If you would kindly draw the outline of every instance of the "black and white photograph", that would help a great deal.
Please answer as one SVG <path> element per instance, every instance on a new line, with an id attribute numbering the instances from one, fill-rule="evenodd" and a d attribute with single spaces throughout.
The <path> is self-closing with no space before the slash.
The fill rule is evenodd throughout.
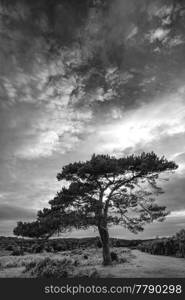
<path id="1" fill-rule="evenodd" d="M 38 279 L 87 278 L 185 278 L 185 0 L 0 0 L 0 278 L 34 278 Z"/>

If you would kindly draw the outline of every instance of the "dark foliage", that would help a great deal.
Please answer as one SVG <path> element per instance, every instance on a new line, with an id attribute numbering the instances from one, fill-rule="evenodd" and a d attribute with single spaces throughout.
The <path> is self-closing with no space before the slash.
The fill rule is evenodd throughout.
<path id="1" fill-rule="evenodd" d="M 30 251 L 31 249 L 31 253 L 39 253 L 43 252 L 44 248 L 44 245 L 42 244 L 38 245 L 40 244 L 35 244 L 31 247 Z"/>
<path id="2" fill-rule="evenodd" d="M 109 253 L 111 254 L 111 260 L 114 261 L 118 261 L 118 257 L 117 253 L 113 252 Z"/>
<path id="3" fill-rule="evenodd" d="M 184 257 L 185 259 L 185 230 L 180 230 L 176 235 L 176 236 L 169 238 L 158 239 L 141 243 L 138 247 L 138 249 L 144 252 L 145 252 L 156 255 L 165 255 L 169 256 Z"/>
<path id="4" fill-rule="evenodd" d="M 13 251 L 14 250 L 14 246 L 11 245 L 7 245 L 5 248 L 5 250 L 9 251 Z"/>
<path id="5" fill-rule="evenodd" d="M 83 238 L 79 239 L 75 238 L 67 238 L 65 239 L 61 238 L 45 240 L 25 239 L 13 237 L 0 237 L 0 250 L 12 251 L 17 248 L 23 248 L 24 252 L 33 253 L 41 253 L 50 249 L 55 252 L 71 250 L 76 249 L 81 250 L 85 250 L 88 248 L 97 247 L 102 248 L 102 244 L 99 237 L 91 238 Z M 123 247 L 136 248 L 141 242 L 141 240 L 128 240 L 122 239 L 110 238 L 110 247 Z"/>
<path id="6" fill-rule="evenodd" d="M 96 245 L 97 245 L 98 248 L 102 248 L 102 242 L 99 240 L 98 240 Z"/>
<path id="7" fill-rule="evenodd" d="M 17 247 L 15 248 L 14 248 L 11 254 L 13 256 L 20 256 L 24 255 L 24 252 L 22 248 L 18 247 Z"/>
<path id="8" fill-rule="evenodd" d="M 59 260 L 55 260 L 48 258 L 46 258 L 42 260 L 38 262 L 39 261 L 33 261 L 26 265 L 25 269 L 25 273 L 29 272 L 31 276 L 36 277 L 43 278 L 41 277 L 48 278 L 65 278 L 69 277 L 69 272 L 72 271 L 73 268 L 72 263 L 71 261 L 67 259 Z"/>

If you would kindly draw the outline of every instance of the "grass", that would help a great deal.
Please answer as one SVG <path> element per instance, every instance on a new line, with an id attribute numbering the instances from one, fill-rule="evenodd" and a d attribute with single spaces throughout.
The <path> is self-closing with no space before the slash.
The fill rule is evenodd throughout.
<path id="1" fill-rule="evenodd" d="M 72 260 L 64 258 L 63 260 L 58 260 L 47 257 L 38 261 L 35 260 L 27 264 L 26 264 L 24 273 L 30 273 L 30 277 L 43 278 L 41 277 L 50 278 L 65 278 L 70 276 L 70 272 L 74 271 L 73 270 L 73 264 Z"/>
<path id="2" fill-rule="evenodd" d="M 77 249 L 69 251 L 54 253 L 28 254 L 23 255 L 25 256 L 17 256 L 5 255 L 5 252 L 0 258 L 0 277 L 1 277 L 5 274 L 6 276 L 8 272 L 11 273 L 11 269 L 17 269 L 21 270 L 22 274 L 18 274 L 18 276 L 23 277 L 50 277 L 63 277 L 66 275 L 60 271 L 64 269 L 67 273 L 66 277 L 98 277 L 97 267 L 102 265 L 102 249 L 90 248 L 92 249 Z M 112 264 L 124 263 L 128 261 L 128 257 L 130 257 L 130 250 L 126 249 L 119 248 L 113 251 L 117 253 L 119 258 L 119 262 L 115 262 Z M 5 272 L 1 272 L 1 270 Z"/>
<path id="3" fill-rule="evenodd" d="M 89 248 L 87 249 L 78 249 L 69 251 L 54 253 L 30 254 L 26 254 L 23 256 L 12 256 L 3 254 L 0 258 L 0 277 L 28 277 L 26 278 L 33 277 L 76 277 L 74 278 L 83 277 L 117 277 L 125 278 L 136 277 L 168 277 L 185 277 L 185 258 L 179 258 L 153 255 L 135 250 L 131 250 L 124 248 L 113 248 L 113 251 L 117 253 L 118 257 L 118 262 L 113 262 L 113 265 L 106 267 L 102 265 L 102 249 Z"/>

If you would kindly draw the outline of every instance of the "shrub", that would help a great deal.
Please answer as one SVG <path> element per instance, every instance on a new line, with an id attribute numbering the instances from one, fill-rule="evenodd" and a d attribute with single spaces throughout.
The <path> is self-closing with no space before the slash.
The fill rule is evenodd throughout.
<path id="1" fill-rule="evenodd" d="M 53 246 L 53 250 L 56 252 L 57 252 L 65 250 L 64 248 L 65 247 L 59 244 L 55 243 L 51 246 Z"/>
<path id="2" fill-rule="evenodd" d="M 11 245 L 7 245 L 5 249 L 5 250 L 9 251 L 13 251 L 14 249 L 15 248 Z"/>
<path id="3" fill-rule="evenodd" d="M 73 270 L 73 262 L 69 259 L 65 258 L 62 260 L 56 260 L 49 258 L 45 258 L 39 261 L 33 261 L 26 265 L 25 270 L 25 272 L 29 272 L 31 276 L 40 278 L 44 277 L 45 278 L 68 278 Z"/>
<path id="4" fill-rule="evenodd" d="M 120 241 L 116 241 L 115 244 L 116 247 L 121 247 L 121 245 Z"/>
<path id="5" fill-rule="evenodd" d="M 38 262 L 35 260 L 28 263 L 23 264 L 25 265 L 25 270 L 24 271 L 25 273 L 31 271 L 29 270 L 33 270 L 36 266 Z"/>
<path id="6" fill-rule="evenodd" d="M 74 264 L 75 267 L 79 265 L 80 264 L 78 260 L 76 260 L 75 259 Z"/>
<path id="7" fill-rule="evenodd" d="M 54 250 L 52 246 L 45 246 L 44 249 L 46 252 L 54 252 Z"/>
<path id="8" fill-rule="evenodd" d="M 74 249 L 76 250 L 72 250 L 71 253 L 73 255 L 82 255 L 83 253 L 84 252 L 80 249 Z"/>
<path id="9" fill-rule="evenodd" d="M 22 249 L 19 247 L 15 248 L 14 248 L 11 254 L 13 256 L 19 256 L 24 255 L 24 253 L 23 249 Z"/>
<path id="10" fill-rule="evenodd" d="M 112 261 L 118 261 L 118 257 L 117 253 L 113 252 L 111 252 L 111 257 Z"/>
<path id="11" fill-rule="evenodd" d="M 19 266 L 18 262 L 16 261 L 9 261 L 11 262 L 7 262 L 4 266 L 4 268 L 14 268 Z"/>
<path id="12" fill-rule="evenodd" d="M 121 257 L 120 259 L 119 257 L 119 263 L 125 263 L 129 261 L 124 257 Z"/>
<path id="13" fill-rule="evenodd" d="M 74 275 L 73 277 L 76 278 L 74 277 L 79 278 L 99 278 L 100 276 L 96 268 L 92 268 L 92 269 L 81 270 Z"/>
<path id="14" fill-rule="evenodd" d="M 182 253 L 179 252 L 181 251 L 177 251 L 175 256 L 178 258 L 182 258 L 183 257 Z"/>
<path id="15" fill-rule="evenodd" d="M 31 253 L 36 253 L 34 254 L 38 253 L 41 253 L 43 251 L 44 247 L 43 245 L 34 244 L 31 248 Z"/>
<path id="16" fill-rule="evenodd" d="M 97 246 L 98 248 L 102 248 L 102 243 L 99 239 L 97 242 Z"/>

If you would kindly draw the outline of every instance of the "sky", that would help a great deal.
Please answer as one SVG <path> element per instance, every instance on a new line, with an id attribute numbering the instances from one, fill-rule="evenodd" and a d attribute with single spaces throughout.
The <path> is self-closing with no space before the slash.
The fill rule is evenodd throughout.
<path id="1" fill-rule="evenodd" d="M 89 159 L 93 153 L 120 156 L 152 151 L 158 155 L 174 161 L 180 166 L 174 174 L 168 175 L 169 181 L 159 183 L 166 192 L 156 200 L 167 206 L 171 213 L 164 223 L 155 223 L 147 226 L 144 232 L 136 236 L 119 227 L 110 228 L 110 236 L 129 238 L 144 238 L 153 236 L 170 235 L 185 227 L 185 76 L 185 6 L 181 0 L 106 0 L 31 0 L 0 0 L 0 235 L 11 235 L 17 221 L 33 221 L 38 210 L 48 206 L 48 203 L 62 187 L 62 183 L 57 181 L 56 176 L 65 164 L 76 161 Z M 91 229 L 87 231 L 73 231 L 69 236 L 90 236 L 98 234 Z"/>

